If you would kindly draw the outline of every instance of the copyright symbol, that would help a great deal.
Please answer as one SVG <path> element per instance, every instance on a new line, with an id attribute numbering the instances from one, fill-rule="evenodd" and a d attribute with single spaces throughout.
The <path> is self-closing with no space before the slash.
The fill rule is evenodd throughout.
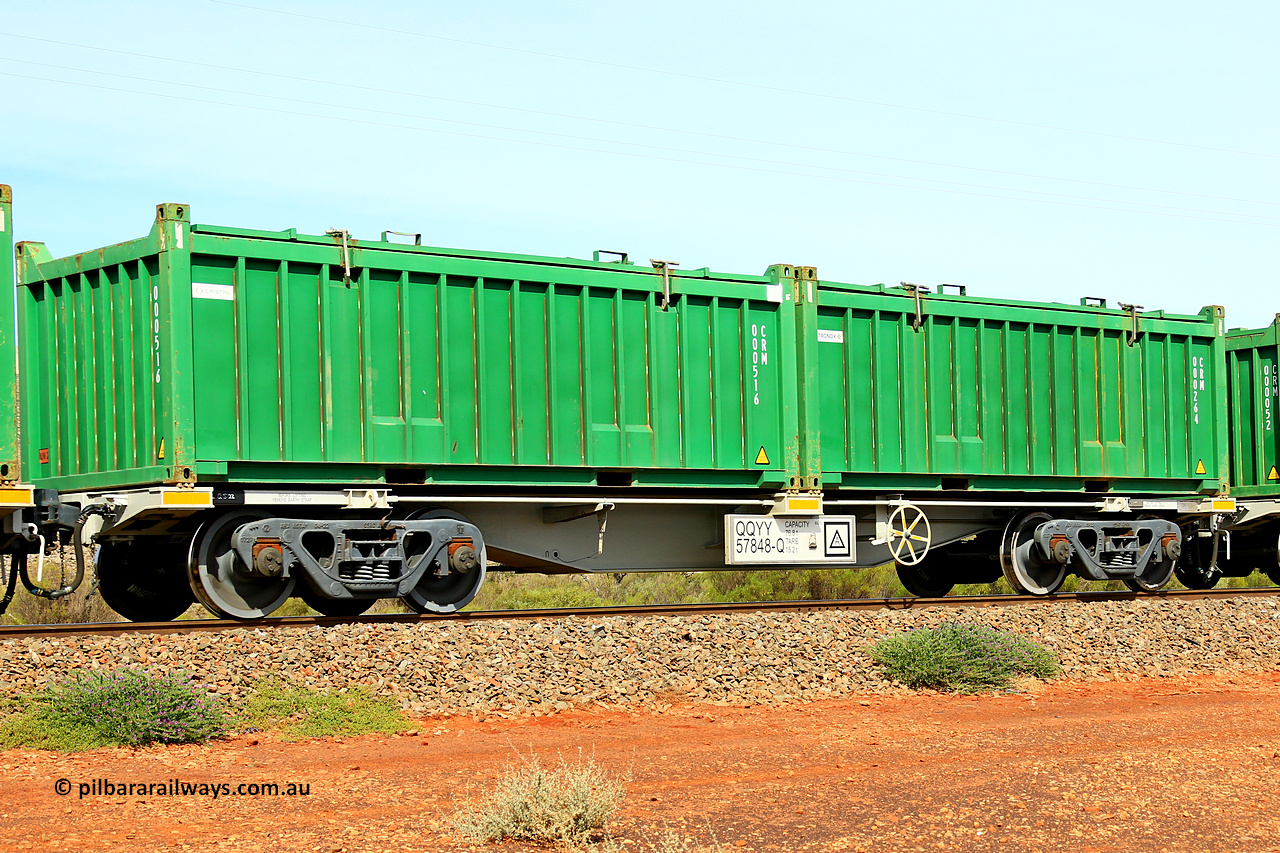
<path id="1" fill-rule="evenodd" d="M 71 790 L 71 784 L 68 778 L 59 778 L 55 784 L 55 792 L 59 795 L 68 795 Z"/>

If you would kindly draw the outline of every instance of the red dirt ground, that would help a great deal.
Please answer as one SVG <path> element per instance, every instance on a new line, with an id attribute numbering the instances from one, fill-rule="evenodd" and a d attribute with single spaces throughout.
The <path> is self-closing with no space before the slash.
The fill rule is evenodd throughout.
<path id="1" fill-rule="evenodd" d="M 0 851 L 134 850 L 411 851 L 477 850 L 452 835 L 448 820 L 457 808 L 532 749 L 550 763 L 586 752 L 612 773 L 631 775 L 613 830 L 628 851 L 644 852 L 669 827 L 700 847 L 753 851 L 1058 851 L 1280 851 L 1280 673 L 1254 676 L 1147 680 L 1124 683 L 1060 683 L 1016 695 L 872 697 L 775 708 L 677 706 L 658 716 L 611 709 L 518 720 L 429 720 L 417 735 L 283 742 L 269 735 L 240 736 L 213 745 L 100 750 L 74 755 L 19 751 L 0 752 Z M 79 795 L 79 785 L 100 778 L 123 782 L 310 783 L 309 797 Z M 70 780 L 71 794 L 55 794 L 55 782 Z M 484 849 L 508 851 L 536 849 L 508 844 Z"/>

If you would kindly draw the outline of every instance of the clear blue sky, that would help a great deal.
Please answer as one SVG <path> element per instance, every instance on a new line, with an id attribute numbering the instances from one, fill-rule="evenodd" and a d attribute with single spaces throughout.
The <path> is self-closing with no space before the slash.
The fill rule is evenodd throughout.
<path id="1" fill-rule="evenodd" d="M 965 283 L 971 294 L 1070 302 L 1091 295 L 1184 313 L 1223 303 L 1231 326 L 1266 325 L 1280 308 L 1280 120 L 1278 116 L 1280 5 L 1274 2 L 941 2 L 355 3 L 318 0 L 10 3 L 0 21 L 0 82 L 8 110 L 0 145 L 0 181 L 14 185 L 17 236 L 46 241 L 59 256 L 144 234 L 158 201 L 187 202 L 196 222 L 317 232 L 333 225 L 371 238 L 384 229 L 424 232 L 427 244 L 584 257 L 599 248 L 752 274 L 778 262 L 817 266 L 821 277 L 859 283 Z"/>

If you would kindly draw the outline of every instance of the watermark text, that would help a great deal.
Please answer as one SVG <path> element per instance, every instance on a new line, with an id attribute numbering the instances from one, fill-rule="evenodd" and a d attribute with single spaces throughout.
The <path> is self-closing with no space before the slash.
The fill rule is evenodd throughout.
<path id="1" fill-rule="evenodd" d="M 125 781 L 101 778 L 75 782 L 67 778 L 59 778 L 54 785 L 54 791 L 61 796 L 76 794 L 78 798 L 135 796 L 158 797 L 204 797 L 216 800 L 222 797 L 245 797 L 310 796 L 311 782 L 217 782 L 191 781 L 175 778 L 159 781 Z"/>

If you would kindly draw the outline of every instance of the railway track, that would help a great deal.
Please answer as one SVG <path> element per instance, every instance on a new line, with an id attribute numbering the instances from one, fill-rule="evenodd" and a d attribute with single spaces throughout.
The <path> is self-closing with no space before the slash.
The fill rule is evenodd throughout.
<path id="1" fill-rule="evenodd" d="M 467 611 L 449 615 L 379 614 L 351 618 L 318 616 L 312 617 L 283 617 L 249 621 L 209 619 L 150 623 L 140 622 L 84 623 L 0 626 L 0 640 L 20 638 L 101 635 L 119 635 L 129 633 L 163 634 L 326 626 L 349 624 L 405 624 L 442 621 L 467 622 L 522 619 L 593 618 L 613 616 L 691 615 L 743 612 L 801 612 L 827 610 L 910 610 L 931 607 L 995 607 L 1151 599 L 1180 600 L 1247 598 L 1280 596 L 1280 585 L 1271 587 L 1201 590 L 1176 590 L 1141 594 L 1129 591 L 1079 592 L 1042 596 L 1022 595 L 950 596 L 939 598 L 899 598 L 698 604 L 621 606 L 505 611 Z"/>

